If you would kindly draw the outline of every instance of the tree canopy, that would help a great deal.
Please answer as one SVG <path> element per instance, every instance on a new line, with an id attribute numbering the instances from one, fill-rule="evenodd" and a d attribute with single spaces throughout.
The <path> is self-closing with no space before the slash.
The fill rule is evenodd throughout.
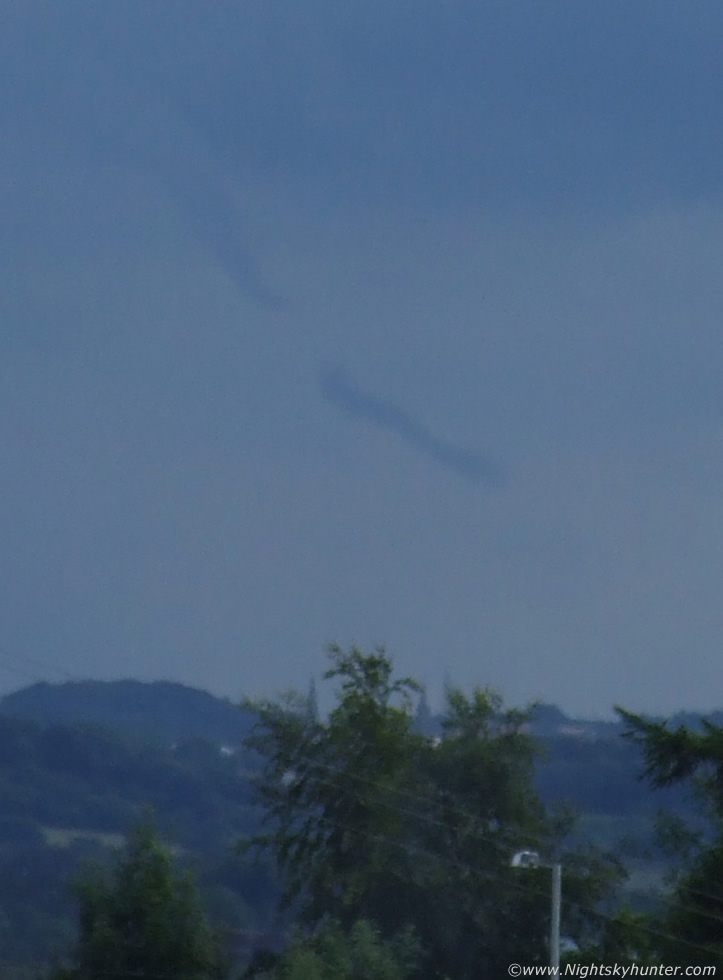
<path id="1" fill-rule="evenodd" d="M 618 713 L 626 724 L 625 737 L 639 745 L 644 755 L 643 777 L 656 787 L 680 783 L 688 785 L 698 799 L 703 822 L 696 828 L 686 827 L 681 821 L 668 818 L 660 820 L 661 842 L 669 849 L 678 849 L 683 865 L 673 877 L 671 894 L 656 925 L 659 949 L 672 962 L 723 966 L 723 728 L 704 719 L 697 731 L 683 724 L 672 727 L 665 721 L 655 721 L 619 708 Z"/>
<path id="2" fill-rule="evenodd" d="M 348 931 L 361 920 L 371 923 L 386 940 L 413 926 L 422 949 L 419 977 L 453 977 L 458 980 L 492 974 L 512 962 L 543 963 L 546 959 L 550 898 L 549 869 L 519 872 L 510 867 L 511 856 L 519 849 L 534 849 L 551 860 L 568 826 L 547 813 L 534 788 L 534 764 L 540 749 L 526 729 L 531 710 L 506 709 L 496 693 L 477 689 L 469 696 L 450 688 L 440 738 L 418 732 L 412 707 L 420 687 L 412 678 L 396 678 L 391 659 L 382 648 L 366 655 L 354 646 L 348 652 L 333 646 L 326 678 L 337 682 L 336 701 L 326 720 L 319 719 L 308 699 L 297 696 L 254 703 L 258 721 L 246 743 L 260 754 L 262 764 L 255 786 L 265 814 L 265 829 L 246 844 L 272 853 L 280 870 L 285 902 L 312 933 L 332 920 Z M 618 870 L 598 857 L 592 865 L 579 855 L 571 859 L 566 891 L 570 894 L 569 925 L 582 939 L 593 927 L 592 909 Z"/>
<path id="3" fill-rule="evenodd" d="M 346 934 L 337 923 L 330 923 L 315 936 L 294 942 L 271 969 L 256 974 L 257 980 L 407 980 L 412 976 L 419 958 L 418 945 L 409 932 L 389 940 L 382 939 L 377 929 L 366 920 L 358 920 Z"/>
<path id="4" fill-rule="evenodd" d="M 50 980 L 126 980 L 131 976 L 191 980 L 221 980 L 225 973 L 219 947 L 202 913 L 190 873 L 177 873 L 170 851 L 163 845 L 148 822 L 143 822 L 132 835 L 125 853 L 118 861 L 110 877 L 99 870 L 86 876 L 78 886 L 79 910 L 79 936 L 71 957 L 72 965 L 57 968 Z"/>

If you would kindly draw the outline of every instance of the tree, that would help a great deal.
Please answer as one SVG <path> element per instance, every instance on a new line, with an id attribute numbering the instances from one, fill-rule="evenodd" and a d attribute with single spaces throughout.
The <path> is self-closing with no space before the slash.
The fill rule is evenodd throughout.
<path id="1" fill-rule="evenodd" d="M 314 717 L 306 701 L 293 694 L 278 702 L 266 701 L 253 704 L 259 719 L 247 742 L 263 759 L 263 770 L 254 787 L 271 831 L 253 838 L 251 844 L 271 851 L 283 873 L 283 906 L 300 903 L 303 921 L 313 925 L 330 915 L 346 926 L 363 916 L 384 874 L 400 862 L 396 849 L 404 819 L 398 803 L 414 786 L 413 762 L 425 741 L 411 730 L 410 694 L 418 689 L 411 679 L 393 680 L 391 663 L 382 650 L 365 657 L 355 648 L 349 655 L 334 647 L 331 652 L 333 665 L 325 677 L 341 677 L 341 698 L 325 724 Z"/>
<path id="2" fill-rule="evenodd" d="M 549 872 L 542 868 L 521 874 L 509 868 L 513 852 L 526 847 L 551 854 L 568 828 L 548 816 L 534 789 L 534 767 L 539 748 L 525 729 L 531 711 L 506 710 L 496 693 L 477 689 L 470 697 L 449 688 L 441 738 L 418 732 L 412 700 L 420 688 L 411 678 L 395 678 L 392 662 L 382 648 L 370 654 L 332 647 L 326 677 L 338 681 L 337 700 L 326 721 L 318 720 L 299 696 L 253 704 L 258 721 L 247 741 L 263 760 L 255 789 L 265 815 L 265 832 L 246 843 L 273 854 L 281 874 L 285 904 L 312 933 L 331 919 L 347 932 L 359 919 L 371 922 L 385 940 L 413 926 L 423 948 L 419 976 L 469 978 L 494 974 L 512 962 L 544 963 L 549 911 Z M 609 867 L 598 862 L 593 876 L 581 860 L 568 878 L 568 890 L 579 897 L 575 923 L 581 932 L 590 927 L 590 910 L 579 912 L 581 893 L 593 906 L 609 881 Z"/>
<path id="3" fill-rule="evenodd" d="M 409 932 L 389 940 L 382 939 L 374 925 L 364 920 L 359 920 L 346 933 L 335 923 L 330 923 L 320 932 L 312 937 L 294 942 L 272 969 L 256 974 L 257 980 L 407 980 L 411 975 L 419 958 L 418 945 Z"/>
<path id="4" fill-rule="evenodd" d="M 668 851 L 675 851 L 683 859 L 683 867 L 674 875 L 672 895 L 658 921 L 651 924 L 658 935 L 658 947 L 669 962 L 723 966 L 723 728 L 704 719 L 698 732 L 683 724 L 672 728 L 666 721 L 657 722 L 617 707 L 618 713 L 626 725 L 625 737 L 642 747 L 645 763 L 642 776 L 657 788 L 679 783 L 688 785 L 699 800 L 701 812 L 707 823 L 707 829 L 686 827 L 679 820 L 668 818 L 659 821 L 660 838 Z"/>
<path id="5" fill-rule="evenodd" d="M 78 887 L 79 907 L 79 935 L 70 966 L 59 968 L 52 973 L 51 980 L 126 980 L 130 976 L 165 977 L 177 980 L 220 980 L 225 974 L 219 947 L 202 913 L 190 873 L 177 873 L 170 851 L 160 842 L 149 822 L 143 822 L 131 835 L 126 852 L 119 860 L 110 878 L 99 871 L 87 875 Z"/>

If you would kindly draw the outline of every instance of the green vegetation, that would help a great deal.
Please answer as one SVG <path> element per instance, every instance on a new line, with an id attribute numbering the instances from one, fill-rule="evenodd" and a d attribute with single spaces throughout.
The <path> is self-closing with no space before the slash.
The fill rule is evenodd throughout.
<path id="1" fill-rule="evenodd" d="M 309 939 L 294 942 L 271 969 L 254 971 L 257 980 L 407 980 L 412 976 L 419 958 L 419 947 L 412 934 L 408 932 L 390 940 L 383 940 L 375 927 L 365 920 L 360 920 L 346 933 L 334 922 Z"/>
<path id="2" fill-rule="evenodd" d="M 37 980 L 38 970 L 71 949 L 76 936 L 72 883 L 88 861 L 111 869 L 146 807 L 180 870 L 194 868 L 202 906 L 236 967 L 253 961 L 257 976 L 315 980 L 328 976 L 441 977 L 457 980 L 495 970 L 514 949 L 519 962 L 543 963 L 547 956 L 550 886 L 549 869 L 515 871 L 508 866 L 512 853 L 524 846 L 563 860 L 563 935 L 578 944 L 577 958 L 708 963 L 720 954 L 722 864 L 720 728 L 691 717 L 663 724 L 625 713 L 620 722 L 572 722 L 551 706 L 509 712 L 494 693 L 449 691 L 443 716 L 434 715 L 413 681 L 396 677 L 386 653 L 335 650 L 328 674 L 338 693 L 329 717 L 319 718 L 314 697 L 265 701 L 245 710 L 178 685 L 125 683 L 37 685 L 2 700 L 0 718 L 0 972 L 4 980 Z M 247 732 L 256 718 L 251 747 L 232 740 L 232 732 Z M 556 805 L 565 799 L 579 811 L 577 823 Z M 675 813 L 655 819 L 659 801 Z M 642 748 L 649 778 L 639 781 Z M 281 897 L 287 902 L 281 918 L 275 916 Z M 239 833 L 250 847 L 238 854 Z M 229 709 L 239 716 L 229 728 Z"/>
<path id="3" fill-rule="evenodd" d="M 81 720 L 111 728 L 137 740 L 164 746 L 200 738 L 219 744 L 236 746 L 249 730 L 251 719 L 233 703 L 213 696 L 209 693 L 166 681 L 148 682 L 122 680 L 113 682 L 77 681 L 54 684 L 42 682 L 5 696 L 0 703 L 1 714 L 49 725 L 69 725 Z"/>
<path id="4" fill-rule="evenodd" d="M 667 961 L 723 967 L 723 727 L 704 719 L 697 731 L 684 724 L 674 726 L 649 720 L 630 712 L 617 709 L 626 725 L 625 737 L 642 748 L 645 762 L 644 776 L 654 786 L 660 788 L 676 784 L 691 785 L 699 802 L 698 826 L 691 826 L 678 819 L 662 816 L 658 822 L 658 835 L 661 845 L 677 858 L 677 866 L 671 875 L 671 892 L 654 923 L 657 930 L 656 945 Z"/>
<path id="5" fill-rule="evenodd" d="M 79 934 L 71 957 L 72 965 L 56 967 L 49 980 L 95 980 L 98 976 L 110 980 L 126 980 L 130 976 L 167 977 L 176 980 L 221 980 L 226 974 L 221 949 L 202 913 L 194 885 L 189 873 L 176 872 L 170 851 L 161 842 L 148 822 L 143 822 L 132 833 L 125 853 L 117 862 L 112 875 L 105 874 L 102 868 L 92 875 L 88 872 L 78 888 L 79 912 Z"/>
<path id="6" fill-rule="evenodd" d="M 4 809 L 0 821 L 0 956 L 3 977 L 11 975 L 11 968 L 44 962 L 68 947 L 74 928 L 70 885 L 79 868 L 89 860 L 108 863 L 147 807 L 151 808 L 163 837 L 172 843 L 182 862 L 195 864 L 204 900 L 232 949 L 256 944 L 255 936 L 271 929 L 277 893 L 269 871 L 235 854 L 234 846 L 240 829 L 256 827 L 259 818 L 251 804 L 246 768 L 252 762 L 241 754 L 225 756 L 211 743 L 197 739 L 164 748 L 88 722 L 50 726 L 0 716 L 0 789 Z"/>
<path id="7" fill-rule="evenodd" d="M 269 829 L 252 837 L 248 844 L 274 856 L 281 877 L 284 901 L 312 934 L 331 919 L 349 933 L 361 920 L 371 923 L 385 941 L 413 930 L 421 945 L 417 978 L 452 977 L 457 980 L 501 973 L 512 962 L 543 963 L 548 929 L 549 897 L 544 868 L 519 873 L 509 866 L 514 852 L 527 848 L 566 862 L 567 931 L 580 947 L 595 941 L 601 932 L 597 908 L 622 875 L 615 861 L 599 853 L 562 850 L 570 820 L 547 812 L 533 786 L 538 744 L 525 730 L 531 711 L 505 710 L 497 695 L 478 689 L 470 697 L 450 689 L 440 740 L 415 731 L 412 694 L 419 689 L 412 679 L 395 679 L 391 662 L 382 649 L 366 656 L 354 647 L 347 653 L 336 647 L 330 651 L 332 665 L 326 676 L 338 682 L 337 702 L 326 721 L 320 721 L 302 699 L 256 704 L 259 721 L 247 742 L 265 761 L 254 785 Z"/>

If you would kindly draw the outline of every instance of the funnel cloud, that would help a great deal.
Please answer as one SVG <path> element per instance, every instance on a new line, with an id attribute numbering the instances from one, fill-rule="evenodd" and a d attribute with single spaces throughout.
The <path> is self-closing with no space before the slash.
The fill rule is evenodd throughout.
<path id="1" fill-rule="evenodd" d="M 341 367 L 322 371 L 320 378 L 320 386 L 324 399 L 348 415 L 364 419 L 399 436 L 403 441 L 435 462 L 454 472 L 469 482 L 485 485 L 491 489 L 498 488 L 503 481 L 499 469 L 489 458 L 478 452 L 464 449 L 434 435 L 428 428 L 391 401 L 368 394 L 359 388 Z"/>

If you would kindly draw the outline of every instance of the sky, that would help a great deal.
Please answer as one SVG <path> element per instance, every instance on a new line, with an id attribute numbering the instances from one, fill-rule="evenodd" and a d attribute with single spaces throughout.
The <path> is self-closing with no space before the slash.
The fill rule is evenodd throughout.
<path id="1" fill-rule="evenodd" d="M 721 261 L 723 254 L 723 8 L 718 0 L 346 0 L 186 0 L 182 3 L 3 0 L 0 12 L 0 435 L 0 694 L 39 680 L 140 678 L 177 680 L 229 698 L 275 694 L 322 676 L 328 643 L 387 648 L 400 671 L 422 680 L 438 708 L 445 684 L 491 686 L 515 706 L 540 698 L 578 717 L 609 717 L 615 704 L 653 714 L 723 708 L 723 495 L 723 359 Z"/>

